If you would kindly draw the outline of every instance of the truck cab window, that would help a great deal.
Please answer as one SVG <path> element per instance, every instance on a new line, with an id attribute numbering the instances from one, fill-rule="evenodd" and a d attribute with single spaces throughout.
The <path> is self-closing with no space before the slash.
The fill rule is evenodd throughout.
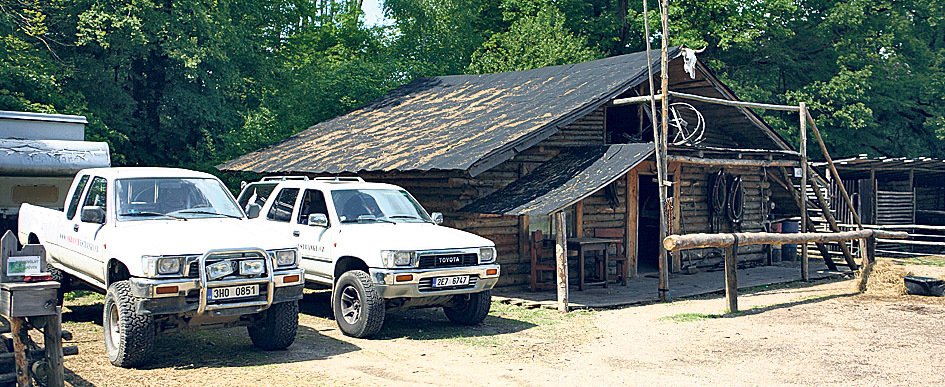
<path id="1" fill-rule="evenodd" d="M 301 202 L 299 215 L 297 220 L 298 224 L 307 224 L 309 214 L 317 214 L 319 213 L 327 215 L 328 213 L 327 206 L 324 195 L 321 191 L 309 189 L 305 191 Z"/>
<path id="2" fill-rule="evenodd" d="M 88 206 L 98 206 L 103 208 L 103 210 L 107 210 L 106 204 L 107 200 L 106 189 L 107 191 L 107 180 L 101 177 L 97 177 L 93 179 L 85 198 L 83 205 L 83 207 Z"/>
<path id="3" fill-rule="evenodd" d="M 71 220 L 75 216 L 81 198 L 84 190 L 89 179 L 89 175 L 83 175 L 78 182 L 72 196 L 70 200 L 69 206 L 66 213 L 66 218 Z"/>
<path id="4" fill-rule="evenodd" d="M 294 204 L 298 196 L 299 190 L 298 188 L 284 188 L 279 192 L 274 201 L 270 210 L 267 215 L 267 219 L 280 222 L 290 222 Z"/>

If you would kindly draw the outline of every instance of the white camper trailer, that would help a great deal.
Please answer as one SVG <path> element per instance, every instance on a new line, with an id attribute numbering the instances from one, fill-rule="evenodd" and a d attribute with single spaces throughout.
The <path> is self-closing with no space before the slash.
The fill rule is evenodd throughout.
<path id="1" fill-rule="evenodd" d="M 19 208 L 22 203 L 30 203 L 51 208 L 60 209 L 75 174 L 81 169 L 110 166 L 109 148 L 106 143 L 85 141 L 86 117 L 80 116 L 8 111 L 0 111 L 0 233 L 8 229 L 15 230 Z"/>

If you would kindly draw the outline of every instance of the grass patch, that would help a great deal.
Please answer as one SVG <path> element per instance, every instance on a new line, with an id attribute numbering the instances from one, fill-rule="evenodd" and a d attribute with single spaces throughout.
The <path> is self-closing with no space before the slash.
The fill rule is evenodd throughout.
<path id="1" fill-rule="evenodd" d="M 104 301 L 105 297 L 103 294 L 91 291 L 83 290 L 78 290 L 69 292 L 64 295 L 64 301 L 75 301 L 79 304 L 83 305 L 96 303 Z"/>
<path id="2" fill-rule="evenodd" d="M 688 323 L 710 319 L 722 318 L 725 315 L 719 314 L 693 313 L 680 313 L 671 315 L 660 318 L 660 320 L 673 322 L 680 323 Z"/>
<path id="3" fill-rule="evenodd" d="M 908 264 L 928 266 L 939 267 L 945 267 L 945 256 L 921 256 L 923 257 L 907 258 L 899 258 L 892 260 L 899 264 Z"/>
<path id="4" fill-rule="evenodd" d="M 489 315 L 503 319 L 519 321 L 523 323 L 532 324 L 538 326 L 551 326 L 579 319 L 585 318 L 594 314 L 594 312 L 587 310 L 578 310 L 567 313 L 562 313 L 556 310 L 552 310 L 543 308 L 528 308 L 507 304 L 493 303 Z"/>

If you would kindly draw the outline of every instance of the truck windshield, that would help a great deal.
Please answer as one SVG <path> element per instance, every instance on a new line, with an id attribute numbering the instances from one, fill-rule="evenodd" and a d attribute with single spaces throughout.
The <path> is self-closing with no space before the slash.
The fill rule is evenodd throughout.
<path id="1" fill-rule="evenodd" d="M 219 217 L 242 218 L 243 214 L 221 183 L 215 179 L 201 178 L 137 178 L 133 179 L 120 179 L 115 182 L 118 220 L 137 220 L 161 218 L 170 218 L 181 219 Z"/>
<path id="2" fill-rule="evenodd" d="M 331 194 L 334 205 L 338 213 L 339 219 L 342 223 L 371 222 L 381 221 L 386 222 L 432 222 L 429 216 L 419 203 L 404 190 L 384 189 L 353 189 L 351 190 L 333 190 Z"/>

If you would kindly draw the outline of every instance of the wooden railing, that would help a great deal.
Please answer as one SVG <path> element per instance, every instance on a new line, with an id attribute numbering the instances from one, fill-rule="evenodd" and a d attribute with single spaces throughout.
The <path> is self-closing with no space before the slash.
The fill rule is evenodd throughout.
<path id="1" fill-rule="evenodd" d="M 669 251 L 677 251 L 710 247 L 723 248 L 724 254 L 725 282 L 725 290 L 728 313 L 738 312 L 737 291 L 736 258 L 733 247 L 751 245 L 771 245 L 840 242 L 855 240 L 865 240 L 866 254 L 864 258 L 860 283 L 860 291 L 865 290 L 865 285 L 875 259 L 875 249 L 877 238 L 890 239 L 902 239 L 907 237 L 906 233 L 902 232 L 868 229 L 829 233 L 796 233 L 792 234 L 770 233 L 689 234 L 685 235 L 670 235 L 663 240 L 663 247 Z M 801 279 L 807 280 L 807 273 L 802 273 Z M 808 270 L 806 266 L 802 266 L 802 271 Z"/>

